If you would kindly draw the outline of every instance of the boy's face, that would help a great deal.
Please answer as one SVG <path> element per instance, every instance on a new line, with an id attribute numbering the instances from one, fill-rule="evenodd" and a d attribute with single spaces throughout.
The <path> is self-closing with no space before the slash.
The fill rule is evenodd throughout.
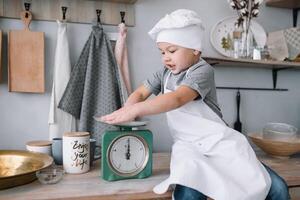
<path id="1" fill-rule="evenodd" d="M 164 42 L 160 42 L 158 43 L 157 44 L 159 49 L 160 49 L 162 56 L 162 61 L 163 63 L 173 74 L 177 74 L 193 65 L 194 64 L 199 61 L 200 52 L 196 50 L 186 48 L 176 45 Z"/>

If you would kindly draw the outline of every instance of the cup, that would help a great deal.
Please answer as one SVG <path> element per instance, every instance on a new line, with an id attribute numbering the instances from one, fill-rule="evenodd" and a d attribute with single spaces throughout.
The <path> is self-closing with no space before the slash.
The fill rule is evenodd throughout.
<path id="1" fill-rule="evenodd" d="M 91 138 L 90 141 L 90 166 L 94 165 L 93 164 L 93 161 L 97 160 L 101 158 L 101 155 L 99 155 L 95 156 L 96 149 L 98 148 L 100 149 L 99 152 L 101 151 L 101 146 L 96 145 L 96 140 Z"/>
<path id="2" fill-rule="evenodd" d="M 63 134 L 63 166 L 65 170 L 66 173 L 70 173 L 77 174 L 88 172 L 90 168 L 90 134 L 87 132 L 67 132 Z"/>
<path id="3" fill-rule="evenodd" d="M 63 163 L 62 146 L 62 138 L 53 138 L 52 141 L 52 156 L 56 165 L 62 165 Z"/>
<path id="4" fill-rule="evenodd" d="M 29 151 L 41 153 L 43 153 L 47 154 L 51 156 L 52 155 L 52 151 L 51 147 L 52 143 L 51 141 L 43 140 L 37 140 L 35 141 L 30 141 L 26 143 L 26 149 Z"/>

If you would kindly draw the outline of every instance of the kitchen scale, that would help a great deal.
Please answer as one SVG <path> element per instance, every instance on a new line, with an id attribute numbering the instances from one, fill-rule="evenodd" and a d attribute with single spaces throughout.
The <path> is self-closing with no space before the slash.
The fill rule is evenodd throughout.
<path id="1" fill-rule="evenodd" d="M 106 130 L 102 137 L 101 164 L 101 174 L 103 179 L 109 181 L 113 181 L 127 179 L 139 179 L 147 177 L 152 174 L 152 150 L 153 138 L 152 134 L 150 130 L 139 130 L 135 128 L 139 127 L 144 126 L 148 123 L 145 121 L 134 121 L 115 125 L 114 126 L 118 126 L 119 130 Z M 100 121 L 99 118 L 94 118 L 98 121 Z"/>

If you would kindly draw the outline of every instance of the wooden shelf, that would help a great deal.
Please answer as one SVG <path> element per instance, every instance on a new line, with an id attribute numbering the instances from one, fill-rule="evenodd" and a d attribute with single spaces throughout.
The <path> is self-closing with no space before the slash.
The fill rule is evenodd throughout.
<path id="1" fill-rule="evenodd" d="M 282 61 L 262 60 L 241 59 L 228 58 L 226 57 L 219 58 L 209 57 L 203 57 L 203 59 L 207 61 L 210 65 L 217 65 L 231 67 L 235 67 L 264 68 L 268 68 L 272 69 L 273 85 L 273 89 L 276 90 L 283 91 L 287 91 L 287 89 L 276 89 L 277 81 L 277 72 L 280 70 L 288 69 L 292 68 L 296 69 L 300 69 L 300 63 L 298 62 L 288 62 Z M 266 90 L 266 87 L 265 89 L 262 90 Z"/>
<path id="2" fill-rule="evenodd" d="M 223 66 L 242 67 L 246 67 L 265 68 L 277 69 L 288 68 L 295 68 L 300 69 L 300 63 L 298 62 L 289 62 L 281 61 L 261 60 L 241 59 L 228 58 L 224 57 L 220 58 L 212 57 L 203 57 L 204 61 L 205 59 L 209 64 L 214 65 L 218 64 L 219 65 Z"/>
<path id="3" fill-rule="evenodd" d="M 266 0 L 266 5 L 269 6 L 281 8 L 287 8 L 291 9 L 300 8 L 300 1 L 298 0 Z"/>
<path id="4" fill-rule="evenodd" d="M 87 0 L 90 1 L 104 1 L 116 3 L 130 4 L 134 4 L 137 0 Z"/>

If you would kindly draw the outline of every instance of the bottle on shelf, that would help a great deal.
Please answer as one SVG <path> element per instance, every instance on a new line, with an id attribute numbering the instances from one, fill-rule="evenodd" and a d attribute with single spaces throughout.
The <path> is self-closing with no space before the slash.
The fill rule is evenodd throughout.
<path id="1" fill-rule="evenodd" d="M 241 28 L 237 27 L 236 26 L 233 32 L 233 57 L 236 58 L 240 58 L 242 54 L 242 32 Z"/>

